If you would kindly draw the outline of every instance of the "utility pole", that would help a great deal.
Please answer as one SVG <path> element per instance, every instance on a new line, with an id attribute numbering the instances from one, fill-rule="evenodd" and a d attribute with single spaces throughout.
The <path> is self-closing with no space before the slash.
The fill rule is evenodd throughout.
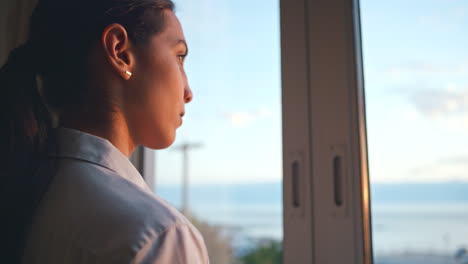
<path id="1" fill-rule="evenodd" d="M 185 216 L 189 216 L 190 213 L 189 208 L 189 156 L 188 154 L 189 150 L 202 147 L 202 143 L 184 143 L 173 148 L 176 150 L 182 151 L 183 172 L 182 179 L 182 212 Z"/>

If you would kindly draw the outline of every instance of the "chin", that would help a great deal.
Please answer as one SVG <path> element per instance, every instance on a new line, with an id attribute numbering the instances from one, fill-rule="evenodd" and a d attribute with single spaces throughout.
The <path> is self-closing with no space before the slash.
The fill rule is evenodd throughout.
<path id="1" fill-rule="evenodd" d="M 153 137 L 147 144 L 141 144 L 144 146 L 151 149 L 165 149 L 169 147 L 174 143 L 175 139 L 175 132 L 163 136 L 163 135 L 157 137 Z"/>

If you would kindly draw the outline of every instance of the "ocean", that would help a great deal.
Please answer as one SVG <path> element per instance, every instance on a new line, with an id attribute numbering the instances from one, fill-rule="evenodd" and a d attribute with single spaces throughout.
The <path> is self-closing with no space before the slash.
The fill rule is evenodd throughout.
<path id="1" fill-rule="evenodd" d="M 383 258 L 389 255 L 435 254 L 453 256 L 456 250 L 463 247 L 468 248 L 468 183 L 439 183 L 437 184 L 373 184 L 371 190 L 372 229 L 374 256 Z M 263 184 L 213 185 L 196 185 L 190 186 L 189 206 L 193 215 L 197 218 L 213 225 L 222 226 L 237 238 L 237 246 L 241 246 L 242 241 L 259 239 L 272 239 L 281 241 L 283 235 L 282 224 L 282 187 L 280 183 L 267 183 Z M 181 208 L 181 186 L 158 186 L 156 191 L 158 195 L 177 207 Z"/>

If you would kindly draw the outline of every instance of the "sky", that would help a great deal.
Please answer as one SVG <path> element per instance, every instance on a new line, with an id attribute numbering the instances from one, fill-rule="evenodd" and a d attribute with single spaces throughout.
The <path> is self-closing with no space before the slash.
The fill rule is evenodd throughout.
<path id="1" fill-rule="evenodd" d="M 401 0 L 387 1 L 361 0 L 361 8 L 370 172 L 372 183 L 392 182 L 421 182 L 468 181 L 468 24 L 468 0 Z M 192 184 L 280 182 L 282 177 L 280 26 L 278 0 L 178 0 L 176 13 L 181 21 L 190 50 L 186 62 L 186 70 L 195 99 L 187 107 L 183 125 L 178 131 L 174 147 L 156 152 L 156 184 L 179 184 L 182 176 L 182 154 L 173 148 L 184 143 L 199 143 L 203 146 L 190 152 L 190 180 Z"/>

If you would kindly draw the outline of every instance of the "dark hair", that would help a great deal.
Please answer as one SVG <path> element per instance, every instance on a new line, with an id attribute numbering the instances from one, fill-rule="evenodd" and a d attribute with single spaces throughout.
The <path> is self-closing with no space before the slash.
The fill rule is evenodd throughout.
<path id="1" fill-rule="evenodd" d="M 20 261 L 28 228 L 37 205 L 50 179 L 39 179 L 35 173 L 46 156 L 47 144 L 52 132 L 52 121 L 49 107 L 60 110 L 66 108 L 93 108 L 97 105 L 89 105 L 89 96 L 100 91 L 88 91 L 84 84 L 87 74 L 86 60 L 93 46 L 97 44 L 105 27 L 113 23 L 118 23 L 126 28 L 131 42 L 136 45 L 145 45 L 151 36 L 162 31 L 164 27 L 164 18 L 163 9 L 174 10 L 174 5 L 171 0 L 84 0 L 80 1 L 52 0 L 40 0 L 30 19 L 29 34 L 26 42 L 11 52 L 6 63 L 0 70 L 0 87 L 3 99 L 0 105 L 0 120 L 3 132 L 0 138 L 2 148 L 0 156 L 0 209 L 2 213 L 1 236 L 2 246 L 1 259 L 10 263 Z"/>

